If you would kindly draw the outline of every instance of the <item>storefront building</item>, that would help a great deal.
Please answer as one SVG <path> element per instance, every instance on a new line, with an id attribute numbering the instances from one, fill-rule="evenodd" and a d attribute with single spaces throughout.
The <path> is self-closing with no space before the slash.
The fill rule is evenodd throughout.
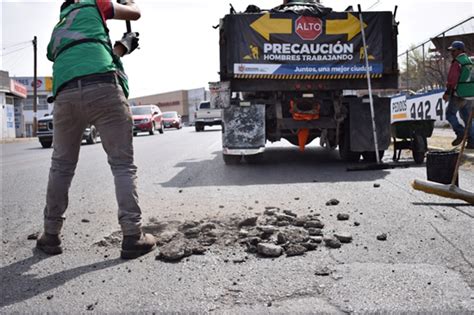
<path id="1" fill-rule="evenodd" d="M 0 71 L 0 109 L 1 139 L 4 140 L 12 139 L 17 137 L 16 127 L 17 127 L 19 120 L 16 119 L 15 110 L 14 106 L 15 102 L 20 102 L 25 99 L 27 95 L 27 91 L 26 87 L 17 81 L 10 79 L 8 71 Z"/>
<path id="2" fill-rule="evenodd" d="M 33 106 L 34 92 L 33 77 L 16 77 L 12 79 L 27 87 L 27 98 L 24 100 L 15 102 L 15 115 L 18 117 L 23 117 L 23 121 L 17 129 L 17 137 L 31 137 L 33 134 L 33 125 L 34 117 Z M 47 98 L 52 95 L 52 77 L 38 77 L 36 82 L 37 88 L 37 111 L 36 115 L 37 119 L 43 117 L 47 114 L 51 114 L 53 110 L 53 104 L 47 104 Z"/>

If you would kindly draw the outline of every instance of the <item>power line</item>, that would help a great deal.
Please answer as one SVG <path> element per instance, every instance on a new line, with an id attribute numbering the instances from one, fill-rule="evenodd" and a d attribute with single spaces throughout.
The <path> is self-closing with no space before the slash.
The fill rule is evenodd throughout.
<path id="1" fill-rule="evenodd" d="M 30 48 L 29 44 L 28 46 L 23 47 L 9 52 L 4 54 L 1 54 L 2 57 L 4 57 L 17 52 L 23 50 L 27 48 Z"/>
<path id="2" fill-rule="evenodd" d="M 4 47 L 3 50 L 5 50 L 19 46 L 23 44 L 30 43 L 32 42 L 30 41 L 25 41 L 23 42 L 22 42 L 15 44 L 12 45 L 7 47 Z"/>
<path id="3" fill-rule="evenodd" d="M 14 58 L 6 58 L 4 61 L 4 68 L 8 70 L 9 69 L 15 69 L 20 62 L 24 62 L 25 60 L 29 60 L 28 57 L 28 52 L 27 50 L 23 50 L 17 54 L 11 56 Z"/>
<path id="4" fill-rule="evenodd" d="M 377 0 L 375 3 L 370 6 L 367 10 L 369 10 L 376 6 L 380 3 L 380 0 Z"/>

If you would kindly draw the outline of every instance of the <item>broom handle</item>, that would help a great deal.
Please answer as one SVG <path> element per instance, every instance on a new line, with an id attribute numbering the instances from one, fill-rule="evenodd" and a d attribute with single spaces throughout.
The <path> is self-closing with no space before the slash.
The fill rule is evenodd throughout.
<path id="1" fill-rule="evenodd" d="M 375 117 L 373 94 L 371 80 L 368 50 L 367 48 L 366 37 L 364 26 L 364 21 L 361 9 L 361 5 L 358 3 L 359 18 L 363 44 L 364 50 L 366 69 L 366 73 L 368 82 L 369 98 L 371 114 L 372 126 L 373 135 L 374 139 L 375 151 L 376 160 L 377 164 L 381 164 L 381 159 L 384 158 L 380 156 L 379 150 L 379 146 L 377 132 Z"/>
<path id="2" fill-rule="evenodd" d="M 474 106 L 471 106 L 471 110 L 469 119 L 467 125 L 465 126 L 465 130 L 460 152 L 457 161 L 451 184 L 451 186 L 454 186 L 458 178 L 459 173 L 459 169 L 464 152 L 465 147 L 467 140 L 472 124 L 474 110 Z M 468 104 L 464 105 L 468 107 Z"/>

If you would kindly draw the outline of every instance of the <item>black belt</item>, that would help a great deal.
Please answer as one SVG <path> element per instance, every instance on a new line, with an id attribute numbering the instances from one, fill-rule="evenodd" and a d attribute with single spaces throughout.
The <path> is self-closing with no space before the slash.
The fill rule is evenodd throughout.
<path id="1" fill-rule="evenodd" d="M 115 73 L 105 73 L 101 74 L 96 74 L 83 77 L 74 79 L 64 84 L 57 89 L 56 95 L 58 95 L 61 91 L 78 88 L 81 86 L 83 87 L 93 85 L 104 83 L 117 84 L 118 82 L 117 77 Z M 55 97 L 48 97 L 48 103 L 52 103 L 55 101 Z"/>
<path id="2" fill-rule="evenodd" d="M 83 87 L 91 85 L 94 85 L 102 83 L 108 83 L 115 84 L 117 81 L 115 73 L 108 73 L 106 74 L 98 74 L 85 77 L 81 78 L 75 79 L 65 84 L 60 90 L 62 91 L 70 89 L 79 88 L 80 84 Z"/>

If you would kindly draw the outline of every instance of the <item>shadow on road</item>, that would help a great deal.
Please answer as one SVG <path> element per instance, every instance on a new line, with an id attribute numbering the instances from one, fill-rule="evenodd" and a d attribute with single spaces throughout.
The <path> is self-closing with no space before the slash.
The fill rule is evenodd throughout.
<path id="1" fill-rule="evenodd" d="M 52 257 L 42 253 L 35 249 L 32 256 L 26 259 L 19 261 L 7 266 L 0 268 L 0 277 L 1 281 L 0 296 L 0 307 L 3 307 L 24 301 L 48 291 L 60 286 L 71 280 L 91 272 L 95 272 L 122 264 L 124 261 L 120 259 L 109 260 L 62 271 L 39 279 L 35 274 L 29 273 L 31 267 L 38 263 Z"/>
<path id="2" fill-rule="evenodd" d="M 356 182 L 361 181 L 374 181 L 386 177 L 390 172 L 385 170 L 365 172 L 346 172 L 349 164 L 340 160 L 337 151 L 332 151 L 321 148 L 310 148 L 302 154 L 297 148 L 279 147 L 266 149 L 264 161 L 257 164 L 243 163 L 239 165 L 225 165 L 222 158 L 221 151 L 213 152 L 214 158 L 209 160 L 190 160 L 178 163 L 175 168 L 183 168 L 177 175 L 167 182 L 161 183 L 162 187 L 199 187 L 204 186 L 253 185 L 279 184 L 310 183 Z"/>

